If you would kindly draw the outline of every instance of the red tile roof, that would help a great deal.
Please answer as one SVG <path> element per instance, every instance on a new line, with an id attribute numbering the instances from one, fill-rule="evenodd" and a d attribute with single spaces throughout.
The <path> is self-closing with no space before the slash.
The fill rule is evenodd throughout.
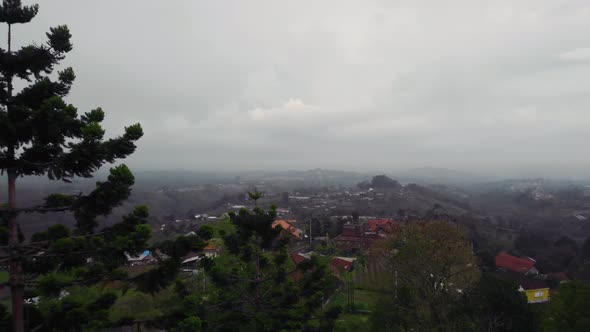
<path id="1" fill-rule="evenodd" d="M 496 256 L 495 261 L 497 267 L 520 273 L 525 273 L 529 271 L 533 266 L 534 268 L 535 263 L 529 259 L 520 258 L 508 254 L 503 252 Z"/>
<path id="2" fill-rule="evenodd" d="M 330 264 L 332 269 L 335 273 L 339 273 L 342 270 L 349 272 L 351 269 L 354 265 L 354 258 L 342 257 L 335 257 L 331 260 Z"/>
<path id="3" fill-rule="evenodd" d="M 273 228 L 280 227 L 284 230 L 288 232 L 293 236 L 299 239 L 301 236 L 300 231 L 298 230 L 294 227 L 288 222 L 284 220 L 275 220 L 272 225 Z"/>
<path id="4" fill-rule="evenodd" d="M 308 259 L 305 255 L 299 253 L 293 252 L 291 254 L 291 257 L 296 266 L 297 265 L 298 265 L 304 261 Z"/>
<path id="5" fill-rule="evenodd" d="M 382 231 L 388 232 L 392 231 L 392 230 L 397 223 L 390 219 L 375 219 L 373 220 L 368 220 L 368 224 L 370 232 L 377 232 L 380 230 L 384 230 Z"/>
<path id="6" fill-rule="evenodd" d="M 295 265 L 297 266 L 303 262 L 311 258 L 309 253 L 303 253 L 291 252 L 291 258 Z M 303 275 L 302 271 L 298 269 L 296 269 L 290 273 L 291 276 L 295 282 L 299 282 L 301 279 Z"/>

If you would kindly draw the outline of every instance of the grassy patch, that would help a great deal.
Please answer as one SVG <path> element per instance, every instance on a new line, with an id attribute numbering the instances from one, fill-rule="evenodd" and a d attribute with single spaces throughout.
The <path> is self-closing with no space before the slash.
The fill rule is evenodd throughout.
<path id="1" fill-rule="evenodd" d="M 336 332 L 361 332 L 370 331 L 369 315 L 363 314 L 358 314 L 346 313 L 341 315 L 336 322 L 334 330 Z"/>
<path id="2" fill-rule="evenodd" d="M 359 289 L 355 289 L 354 294 L 354 308 L 358 310 L 373 310 L 377 301 L 379 293 L 374 291 Z M 342 289 L 335 294 L 330 303 L 330 305 L 336 306 L 340 306 L 344 309 L 346 309 L 348 305 L 348 298 L 347 294 L 346 289 Z"/>
<path id="3" fill-rule="evenodd" d="M 226 235 L 232 234 L 236 232 L 235 226 L 230 221 L 229 217 L 225 217 L 219 221 L 209 225 L 213 228 L 214 232 L 214 238 L 221 238 Z"/>
<path id="4" fill-rule="evenodd" d="M 169 299 L 172 294 L 170 290 L 165 290 L 159 293 L 152 295 L 139 292 L 140 291 L 130 290 L 120 297 L 116 302 L 110 311 L 109 319 L 112 321 L 117 321 L 123 318 L 131 318 L 135 320 L 141 320 L 152 319 L 161 315 L 162 313 L 162 303 Z"/>

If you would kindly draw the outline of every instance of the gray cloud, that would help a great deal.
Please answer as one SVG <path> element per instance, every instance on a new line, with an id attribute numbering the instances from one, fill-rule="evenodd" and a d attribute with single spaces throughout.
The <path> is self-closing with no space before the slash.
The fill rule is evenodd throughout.
<path id="1" fill-rule="evenodd" d="M 42 40 L 47 27 L 67 23 L 74 34 L 75 49 L 64 63 L 75 68 L 78 78 L 69 100 L 83 110 L 101 105 L 107 112 L 107 133 L 116 134 L 124 125 L 139 121 L 147 131 L 139 150 L 128 162 L 136 168 L 251 169 L 324 167 L 363 170 L 384 170 L 422 166 L 445 167 L 492 173 L 569 176 L 590 166 L 590 158 L 584 148 L 590 139 L 590 36 L 590 4 L 587 0 L 452 1 L 311 1 L 170 1 L 104 0 L 99 2 L 40 0 L 40 14 L 33 24 L 16 27 L 15 36 L 18 43 Z"/>

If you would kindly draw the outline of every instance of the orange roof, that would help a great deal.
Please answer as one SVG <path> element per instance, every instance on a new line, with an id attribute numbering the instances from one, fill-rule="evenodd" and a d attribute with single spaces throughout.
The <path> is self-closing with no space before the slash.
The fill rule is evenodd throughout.
<path id="1" fill-rule="evenodd" d="M 206 241 L 206 244 L 202 251 L 216 251 L 220 248 L 214 243 L 216 242 L 210 240 Z"/>
<path id="2" fill-rule="evenodd" d="M 273 228 L 280 227 L 284 230 L 288 232 L 293 236 L 297 238 L 301 237 L 300 231 L 294 227 L 288 222 L 284 220 L 275 220 L 272 225 Z"/>

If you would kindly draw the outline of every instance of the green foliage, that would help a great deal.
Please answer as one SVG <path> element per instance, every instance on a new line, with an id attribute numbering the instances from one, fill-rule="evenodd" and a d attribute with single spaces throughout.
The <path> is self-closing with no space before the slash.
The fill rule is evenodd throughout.
<path id="1" fill-rule="evenodd" d="M 510 281 L 505 280 L 485 274 L 474 287 L 466 292 L 462 302 L 457 309 L 457 314 L 464 316 L 464 327 L 471 327 L 476 331 L 534 331 L 538 328 L 534 313 L 526 300 L 524 294 L 518 291 L 518 285 Z"/>
<path id="2" fill-rule="evenodd" d="M 201 326 L 202 324 L 200 318 L 195 316 L 189 316 L 179 323 L 177 328 L 172 331 L 185 332 L 196 332 L 201 330 Z"/>
<path id="3" fill-rule="evenodd" d="M 374 322 L 393 330 L 413 328 L 420 330 L 429 330 L 435 328 L 439 331 L 455 331 L 459 323 L 454 316 L 454 310 L 461 297 L 461 292 L 470 288 L 477 282 L 479 275 L 477 261 L 471 250 L 471 246 L 458 226 L 450 223 L 436 221 L 417 224 L 404 225 L 399 233 L 393 234 L 375 246 L 371 264 L 381 264 L 386 267 L 383 272 L 388 276 L 385 280 L 382 303 L 386 303 L 385 309 Z"/>
<path id="4" fill-rule="evenodd" d="M 153 252 L 157 256 L 166 256 L 166 258 L 160 257 L 161 261 L 157 267 L 131 279 L 139 290 L 153 294 L 160 291 L 170 285 L 177 278 L 181 265 L 182 257 L 191 252 L 198 252 L 205 246 L 205 242 L 197 236 L 181 236 L 173 240 L 169 240 L 153 245 L 160 253 Z"/>
<path id="5" fill-rule="evenodd" d="M 165 292 L 159 293 L 155 296 L 132 290 L 130 290 L 117 299 L 117 300 L 109 312 L 109 320 L 115 324 L 121 323 L 127 320 L 156 320 L 161 317 L 163 309 L 159 308 L 165 304 L 161 303 L 168 300 L 170 296 L 170 292 Z"/>
<path id="6" fill-rule="evenodd" d="M 287 240 L 280 237 L 280 230 L 271 228 L 275 215 L 274 209 L 268 211 L 258 208 L 250 211 L 243 209 L 237 214 L 230 213 L 230 220 L 236 231 L 224 236 L 226 252 L 211 260 L 204 260 L 204 274 L 200 273 L 183 282 L 176 281 L 174 288 L 179 299 L 167 307 L 166 313 L 154 324 L 161 328 L 173 328 L 179 331 L 194 330 L 200 326 L 210 331 L 295 331 L 330 326 L 339 313 L 322 314 L 320 310 L 322 301 L 326 299 L 326 293 L 332 289 L 326 263 L 314 255 L 309 262 L 300 266 L 300 280 L 297 284 L 293 278 L 296 271 L 287 250 Z M 188 287 L 196 281 L 199 286 L 197 289 Z M 318 319 L 312 320 L 315 315 Z"/>
<path id="7" fill-rule="evenodd" d="M 257 206 L 257 201 L 263 197 L 263 193 L 256 190 L 253 192 L 248 192 L 248 194 L 249 198 L 255 201 L 255 205 Z"/>
<path id="8" fill-rule="evenodd" d="M 44 295 L 48 297 L 55 297 L 59 296 L 62 290 L 74 282 L 75 278 L 72 274 L 59 272 L 52 272 L 44 275 L 38 278 L 38 290 Z"/>
<path id="9" fill-rule="evenodd" d="M 204 240 L 208 240 L 212 238 L 213 237 L 215 232 L 214 228 L 210 225 L 205 224 L 200 227 L 199 228 L 197 232 L 197 236 Z"/>
<path id="10" fill-rule="evenodd" d="M 226 236 L 227 235 L 235 234 L 236 232 L 236 228 L 232 223 L 229 217 L 230 216 L 225 216 L 219 221 L 212 225 L 211 225 L 214 231 L 214 238 L 222 238 Z"/>
<path id="11" fill-rule="evenodd" d="M 102 292 L 96 288 L 77 287 L 70 288 L 67 294 L 61 294 L 60 298 L 50 297 L 42 297 L 39 306 L 44 318 L 43 324 L 44 330 L 50 331 L 55 330 L 59 331 L 68 330 L 95 330 L 109 327 L 108 317 L 109 313 L 109 309 L 115 302 L 117 298 L 116 294 L 109 292 Z"/>
<path id="12" fill-rule="evenodd" d="M 240 254 L 246 260 L 253 254 L 252 249 L 270 249 L 275 243 L 281 231 L 280 228 L 272 228 L 272 224 L 276 216 L 276 210 L 272 207 L 268 212 L 260 208 L 255 208 L 252 212 L 245 209 L 240 209 L 238 213 L 230 212 L 229 216 L 232 223 L 236 229 L 236 233 L 227 235 L 224 239 L 227 248 L 233 254 Z M 260 248 L 253 248 L 251 241 L 253 238 L 257 242 L 253 244 Z M 283 246 L 287 243 L 277 243 L 278 246 Z"/>
<path id="13" fill-rule="evenodd" d="M 0 303 L 0 331 L 10 331 L 11 327 L 11 318 L 10 314 L 4 305 Z"/>
<path id="14" fill-rule="evenodd" d="M 56 193 L 50 195 L 45 199 L 47 208 L 48 207 L 54 208 L 71 206 L 75 201 L 75 197 L 71 195 L 68 195 Z"/>
<path id="15" fill-rule="evenodd" d="M 580 282 L 568 282 L 560 286 L 556 295 L 551 298 L 548 309 L 544 315 L 542 330 L 548 332 L 558 331 L 563 332 L 581 332 L 590 330 L 590 286 Z"/>
<path id="16" fill-rule="evenodd" d="M 37 15 L 38 9 L 38 5 L 28 6 L 22 6 L 21 1 L 19 0 L 5 0 L 0 8 L 0 22 L 10 24 L 27 23 L 31 21 L 33 17 Z"/>
<path id="17" fill-rule="evenodd" d="M 335 325 L 334 332 L 366 332 L 370 331 L 369 326 L 367 323 L 367 316 L 352 315 L 344 318 L 347 319 L 342 319 L 337 321 Z"/>
<path id="18" fill-rule="evenodd" d="M 371 326 L 374 331 L 408 331 L 417 325 L 418 313 L 417 302 L 415 296 L 408 287 L 402 286 L 395 293 L 388 292 L 379 296 L 373 312 L 371 316 Z"/>
<path id="19" fill-rule="evenodd" d="M 76 76 L 71 67 L 55 72 L 57 66 L 73 48 L 71 41 L 72 36 L 67 26 L 61 25 L 49 29 L 45 44 L 32 43 L 14 51 L 11 46 L 11 24 L 30 22 L 38 12 L 38 6 L 22 6 L 21 0 L 4 0 L 0 8 L 0 22 L 9 25 L 8 49 L 0 48 L 0 174 L 6 174 L 10 183 L 15 185 L 20 176 L 45 176 L 52 180 L 70 181 L 75 177 L 92 177 L 93 173 L 106 164 L 112 164 L 134 152 L 136 142 L 144 134 L 138 123 L 125 128 L 123 135 L 105 140 L 102 125 L 105 115 L 100 108 L 79 115 L 78 109 L 64 100 L 69 93 Z M 107 307 L 115 301 L 110 295 L 94 299 L 95 302 L 75 302 L 70 295 L 62 300 L 58 298 L 65 288 L 75 284 L 91 284 L 110 277 L 123 277 L 114 271 L 126 261 L 125 252 L 134 253 L 145 249 L 151 233 L 147 221 L 147 207 L 138 207 L 120 222 L 97 232 L 97 219 L 108 215 L 128 198 L 135 179 L 126 165 L 112 167 L 107 181 L 97 182 L 95 189 L 88 193 L 74 196 L 58 193 L 49 195 L 42 206 L 26 207 L 26 212 L 41 213 L 63 211 L 72 212 L 76 221 L 75 228 L 70 229 L 63 225 L 54 225 L 32 236 L 31 241 L 25 242 L 17 222 L 24 218 L 16 219 L 20 210 L 0 209 L 0 244 L 13 246 L 9 257 L 18 275 L 14 280 L 23 279 L 26 284 L 35 286 L 54 306 L 42 312 L 47 322 L 41 322 L 45 330 L 71 330 L 93 321 L 100 322 Z M 25 82 L 25 87 L 15 89 L 13 83 L 17 78 Z M 11 227 L 16 227 L 19 234 L 18 239 L 10 239 Z M 16 304 L 23 303 L 19 292 L 13 292 Z M 23 286 L 12 284 L 13 291 Z M 12 310 L 20 310 L 19 304 Z"/>

